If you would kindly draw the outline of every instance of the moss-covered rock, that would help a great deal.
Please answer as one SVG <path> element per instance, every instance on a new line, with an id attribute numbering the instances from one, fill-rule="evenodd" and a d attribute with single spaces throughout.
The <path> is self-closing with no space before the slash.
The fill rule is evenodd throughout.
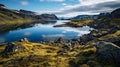
<path id="1" fill-rule="evenodd" d="M 120 61 L 120 47 L 115 45 L 115 44 L 107 42 L 100 42 L 94 45 L 97 49 L 97 52 L 96 52 L 99 58 L 101 58 L 102 61 L 111 62 L 116 63 L 114 64 L 118 65 Z"/>

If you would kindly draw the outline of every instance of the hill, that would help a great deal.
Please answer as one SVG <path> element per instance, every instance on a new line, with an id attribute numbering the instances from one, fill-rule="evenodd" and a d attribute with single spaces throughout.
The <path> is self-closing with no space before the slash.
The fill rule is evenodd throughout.
<path id="1" fill-rule="evenodd" d="M 70 19 L 73 20 L 79 20 L 92 19 L 97 19 L 98 17 L 98 15 L 79 15 Z"/>
<path id="2" fill-rule="evenodd" d="M 39 21 L 50 20 L 57 20 L 57 17 L 53 14 L 48 14 L 36 15 L 36 13 L 31 11 L 23 10 L 13 10 L 9 9 L 6 7 L 4 7 L 6 6 L 1 4 L 0 7 L 0 32 L 7 31 L 5 30 L 10 30 L 18 27 L 24 25 L 34 23 L 32 22 L 37 21 L 41 22 Z"/>

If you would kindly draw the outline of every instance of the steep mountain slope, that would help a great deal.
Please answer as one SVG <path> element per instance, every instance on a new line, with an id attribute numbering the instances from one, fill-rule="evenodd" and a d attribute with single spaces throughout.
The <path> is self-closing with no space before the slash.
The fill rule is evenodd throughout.
<path id="1" fill-rule="evenodd" d="M 117 9 L 112 12 L 111 13 L 112 17 L 115 18 L 120 18 L 120 8 Z"/>

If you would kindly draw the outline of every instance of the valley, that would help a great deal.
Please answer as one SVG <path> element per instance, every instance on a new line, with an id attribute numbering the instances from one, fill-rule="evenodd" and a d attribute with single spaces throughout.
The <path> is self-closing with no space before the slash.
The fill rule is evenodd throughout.
<path id="1" fill-rule="evenodd" d="M 120 8 L 114 10 L 110 13 L 101 14 L 95 15 L 84 15 L 80 16 L 80 15 L 68 20 L 60 20 L 56 15 L 52 14 L 44 14 L 36 15 L 36 13 L 31 11 L 23 10 L 12 10 L 7 8 L 3 5 L 1 3 L 0 8 L 0 58 L 0 67 L 119 67 L 120 65 L 120 14 Z"/>

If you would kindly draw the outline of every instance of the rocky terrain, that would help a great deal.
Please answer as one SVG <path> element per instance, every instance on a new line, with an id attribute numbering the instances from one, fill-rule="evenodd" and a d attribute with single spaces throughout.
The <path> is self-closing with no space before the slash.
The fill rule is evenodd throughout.
<path id="1" fill-rule="evenodd" d="M 92 20 L 93 19 L 89 20 L 82 20 L 72 21 L 67 23 L 63 25 L 58 25 L 54 27 L 58 27 L 65 26 L 80 27 L 86 25 L 91 27 L 95 29 L 93 30 L 92 30 L 90 34 L 84 35 L 82 37 L 75 39 L 71 40 L 71 44 L 73 45 L 73 42 L 76 46 L 77 44 L 82 45 L 91 45 L 92 47 L 93 43 L 96 48 L 96 54 L 94 56 L 95 58 L 97 54 L 97 58 L 101 58 L 100 62 L 104 64 L 102 64 L 103 66 L 96 66 L 95 65 L 102 65 L 98 63 L 93 64 L 93 66 L 90 66 L 91 67 L 107 67 L 108 66 L 106 66 L 104 66 L 105 64 L 108 63 L 109 65 L 109 62 L 111 66 L 109 66 L 108 67 L 110 67 L 117 67 L 113 65 L 115 65 L 119 66 L 120 66 L 120 65 L 119 65 L 120 61 L 119 62 L 120 58 L 117 56 L 120 56 L 120 30 L 120 9 L 117 9 L 111 12 L 111 14 L 101 15 L 100 15 L 98 19 Z M 78 67 L 79 67 L 81 61 L 77 61 L 79 62 L 77 63 L 74 61 Z M 79 60 L 78 59 L 81 60 L 81 55 L 77 57 L 80 57 L 77 59 L 75 60 Z M 89 57 L 88 56 L 88 55 L 85 57 L 84 55 L 84 58 Z M 116 48 L 117 46 L 117 49 L 114 50 L 114 48 Z M 94 62 L 96 61 L 92 61 L 90 62 Z M 113 59 L 114 56 L 114 61 Z M 89 67 L 89 66 L 88 64 L 88 67 Z M 104 52 L 101 52 L 102 51 Z"/>
<path id="2" fill-rule="evenodd" d="M 69 22 L 66 24 L 65 25 L 74 27 L 78 27 L 87 25 L 95 29 L 89 34 L 83 35 L 82 37 L 70 40 L 64 40 L 61 38 L 55 41 L 51 41 L 35 43 L 30 42 L 25 38 L 17 42 L 5 43 L 0 45 L 0 66 L 3 67 L 119 67 L 120 65 L 120 25 L 120 9 L 116 9 L 108 16 L 109 15 L 101 16 L 97 19 L 93 20 L 80 20 Z M 42 15 L 45 17 L 46 15 L 47 14 Z M 54 15 L 50 15 L 49 17 L 50 17 Z M 3 8 L 1 9 L 5 9 L 7 8 Z M 3 6 L 2 4 L 1 6 Z M 56 18 L 55 16 L 54 18 Z M 14 18 L 14 15 L 13 16 Z"/>

